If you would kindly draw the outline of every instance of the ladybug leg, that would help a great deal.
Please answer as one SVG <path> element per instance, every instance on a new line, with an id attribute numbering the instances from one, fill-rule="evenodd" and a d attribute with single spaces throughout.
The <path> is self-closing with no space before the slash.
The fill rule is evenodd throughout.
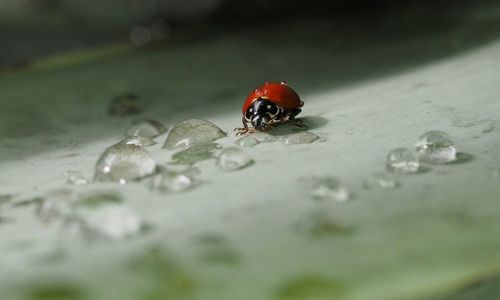
<path id="1" fill-rule="evenodd" d="M 242 117 L 242 120 L 243 128 L 235 128 L 234 131 L 235 131 L 237 136 L 239 135 L 243 135 L 247 133 L 250 133 L 255 132 L 255 129 L 251 128 L 249 128 L 247 123 L 244 117 Z"/>
<path id="2" fill-rule="evenodd" d="M 293 126 L 299 129 L 303 129 L 303 130 L 307 129 L 307 127 L 303 122 L 301 119 L 295 119 L 294 117 L 293 122 Z"/>

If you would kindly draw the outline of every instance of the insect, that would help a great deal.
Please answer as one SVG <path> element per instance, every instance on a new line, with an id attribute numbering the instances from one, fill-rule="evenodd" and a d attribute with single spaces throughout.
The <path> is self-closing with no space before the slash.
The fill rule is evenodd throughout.
<path id="1" fill-rule="evenodd" d="M 243 128 L 234 128 L 237 135 L 259 131 L 263 131 L 271 127 L 276 124 L 281 124 L 290 121 L 294 121 L 294 125 L 300 128 L 305 128 L 304 124 L 299 120 L 295 118 L 301 111 L 303 103 L 297 93 L 284 82 L 277 83 L 275 82 L 267 82 L 256 89 L 249 94 L 242 108 L 242 118 Z M 253 128 L 249 128 L 248 123 L 252 125 Z"/>

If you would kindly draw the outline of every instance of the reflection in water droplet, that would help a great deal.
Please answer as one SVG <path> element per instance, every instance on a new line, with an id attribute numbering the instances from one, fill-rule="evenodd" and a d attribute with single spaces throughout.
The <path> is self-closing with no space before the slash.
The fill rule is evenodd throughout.
<path id="1" fill-rule="evenodd" d="M 132 137 L 128 137 L 124 139 L 119 143 L 123 144 L 136 145 L 136 146 L 145 147 L 153 146 L 153 145 L 157 144 L 151 137 L 139 136 L 134 136 Z"/>
<path id="2" fill-rule="evenodd" d="M 112 181 L 120 183 L 125 183 L 129 181 L 140 179 L 153 173 L 156 169 L 156 163 L 146 150 L 142 147 L 137 145 L 119 143 L 106 149 L 96 163 L 94 180 L 102 182 L 107 181 Z"/>
<path id="3" fill-rule="evenodd" d="M 127 94 L 120 95 L 114 98 L 111 102 L 108 108 L 108 114 L 114 116 L 121 117 L 138 114 L 142 112 L 143 108 L 143 103 L 135 94 L 131 93 L 125 93 Z"/>
<path id="4" fill-rule="evenodd" d="M 280 138 L 283 144 L 287 145 L 298 144 L 308 144 L 313 142 L 320 138 L 319 137 L 319 136 L 313 133 L 309 132 L 301 132 L 297 133 L 286 135 Z"/>
<path id="5" fill-rule="evenodd" d="M 456 160 L 457 156 L 457 151 L 451 137 L 446 133 L 442 131 L 435 130 L 424 133 L 415 144 L 415 147 L 420 160 L 427 163 L 448 163 Z"/>
<path id="6" fill-rule="evenodd" d="M 343 288 L 341 284 L 335 280 L 314 274 L 306 274 L 293 279 L 286 281 L 276 292 L 277 299 L 288 300 L 327 300 L 340 299 L 340 297 L 343 292 Z"/>
<path id="7" fill-rule="evenodd" d="M 89 181 L 85 178 L 81 172 L 77 171 L 67 171 L 63 174 L 66 178 L 66 183 L 72 185 L 84 185 L 88 183 Z"/>
<path id="8" fill-rule="evenodd" d="M 242 150 L 238 148 L 233 147 L 229 147 L 222 150 L 219 155 L 216 163 L 219 168 L 225 171 L 233 171 L 244 168 L 244 167 L 248 166 L 253 162 L 251 158 Z"/>
<path id="9" fill-rule="evenodd" d="M 176 153 L 172 157 L 172 164 L 177 164 L 192 165 L 204 160 L 215 158 L 214 154 L 216 150 L 221 148 L 221 146 L 217 144 L 213 143 L 204 144 L 193 146 L 189 148 Z"/>
<path id="10" fill-rule="evenodd" d="M 126 136 L 130 137 L 139 136 L 145 137 L 154 138 L 166 132 L 165 126 L 159 122 L 154 120 L 143 120 L 136 123 L 127 131 Z"/>
<path id="11" fill-rule="evenodd" d="M 388 171 L 400 173 L 416 173 L 419 171 L 420 165 L 418 158 L 413 152 L 406 148 L 397 148 L 389 152 L 387 156 L 386 164 L 386 168 Z"/>
<path id="12" fill-rule="evenodd" d="M 241 147 L 252 147 L 260 143 L 269 143 L 277 141 L 278 139 L 277 137 L 265 132 L 254 132 L 256 133 L 248 134 L 240 138 L 236 141 L 235 140 L 235 144 Z"/>
<path id="13" fill-rule="evenodd" d="M 157 190 L 163 192 L 180 192 L 190 190 L 201 183 L 196 179 L 195 180 L 195 175 L 199 172 L 198 169 L 188 169 L 181 171 L 173 171 L 163 168 L 161 168 L 157 173 L 148 180 L 148 184 L 152 190 Z"/>
<path id="14" fill-rule="evenodd" d="M 189 147 L 211 143 L 216 140 L 227 136 L 227 134 L 214 124 L 205 120 L 197 119 L 189 119 L 176 124 L 169 133 L 163 146 L 166 149 L 172 149 L 182 147 Z"/>
<path id="15" fill-rule="evenodd" d="M 343 235 L 352 233 L 353 229 L 340 224 L 334 220 L 332 216 L 330 216 L 324 211 L 320 211 L 316 211 L 310 212 L 301 217 L 294 226 L 295 230 L 299 233 L 304 234 L 312 238 L 319 238 L 338 235 Z"/>
<path id="16" fill-rule="evenodd" d="M 379 173 L 375 173 L 373 174 L 365 180 L 364 185 L 365 188 L 370 189 L 378 188 L 385 189 L 393 189 L 399 187 L 401 184 L 395 177 L 387 173 L 381 172 Z"/>
<path id="17" fill-rule="evenodd" d="M 324 176 L 320 177 L 316 177 L 304 178 L 305 181 L 310 183 L 311 187 L 311 195 L 313 199 L 320 200 L 332 200 L 338 202 L 344 202 L 350 199 L 350 195 L 349 191 L 347 188 L 339 179 L 333 176 Z"/>

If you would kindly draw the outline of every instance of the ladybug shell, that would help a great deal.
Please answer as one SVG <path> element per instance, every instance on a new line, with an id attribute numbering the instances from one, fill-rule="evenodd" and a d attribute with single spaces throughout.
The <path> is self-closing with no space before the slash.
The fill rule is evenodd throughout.
<path id="1" fill-rule="evenodd" d="M 242 113 L 244 114 L 253 102 L 260 98 L 268 100 L 286 109 L 294 109 L 302 107 L 304 103 L 300 99 L 297 93 L 284 82 L 279 83 L 271 82 L 267 82 L 249 94 L 243 106 Z"/>

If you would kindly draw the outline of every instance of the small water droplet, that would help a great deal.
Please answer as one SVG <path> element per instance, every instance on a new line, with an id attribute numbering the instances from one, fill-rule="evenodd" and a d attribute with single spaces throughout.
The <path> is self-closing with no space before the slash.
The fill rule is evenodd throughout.
<path id="1" fill-rule="evenodd" d="M 152 189 L 161 191 L 162 192 L 180 192 L 190 190 L 201 183 L 193 176 L 199 171 L 196 169 L 188 169 L 181 171 L 173 171 L 165 168 L 161 168 L 155 175 L 150 178 L 148 184 Z"/>
<path id="2" fill-rule="evenodd" d="M 145 137 L 154 138 L 166 132 L 166 127 L 158 121 L 152 120 L 144 120 L 137 122 L 127 131 L 126 136 L 131 137 L 140 136 Z"/>
<path id="3" fill-rule="evenodd" d="M 140 179 L 153 173 L 156 169 L 156 163 L 146 150 L 142 147 L 137 145 L 131 144 L 118 143 L 106 149 L 96 163 L 94 180 L 99 182 L 112 181 L 121 183 Z"/>
<path id="4" fill-rule="evenodd" d="M 217 144 L 213 143 L 205 144 L 191 146 L 191 147 L 176 153 L 172 155 L 172 164 L 176 164 L 193 165 L 201 161 L 213 158 L 215 158 L 215 154 L 214 154 L 216 150 L 221 148 L 221 146 Z"/>
<path id="5" fill-rule="evenodd" d="M 72 185 L 83 185 L 88 184 L 89 181 L 84 176 L 81 172 L 77 171 L 73 171 L 72 170 L 64 172 L 64 176 L 66 177 L 66 183 Z"/>
<path id="6" fill-rule="evenodd" d="M 216 140 L 227 136 L 227 134 L 214 124 L 205 120 L 197 119 L 189 119 L 176 124 L 169 133 L 163 146 L 164 149 L 170 149 L 186 147 L 190 147 L 198 145 L 208 144 Z"/>
<path id="7" fill-rule="evenodd" d="M 297 133 L 286 135 L 280 138 L 283 144 L 287 145 L 298 144 L 308 144 L 313 142 L 320 138 L 319 137 L 319 136 L 313 133 L 309 132 L 301 132 Z"/>
<path id="8" fill-rule="evenodd" d="M 335 221 L 333 217 L 329 215 L 324 211 L 314 211 L 306 214 L 300 218 L 294 226 L 295 230 L 299 233 L 304 234 L 312 238 L 318 238 L 331 236 L 336 235 L 340 235 L 349 234 L 353 232 L 352 228 L 342 225 Z"/>
<path id="9" fill-rule="evenodd" d="M 406 148 L 397 148 L 389 152 L 387 156 L 386 164 L 386 168 L 388 171 L 400 173 L 415 173 L 419 172 L 420 165 L 418 157 L 410 150 Z"/>
<path id="10" fill-rule="evenodd" d="M 313 177 L 305 178 L 303 179 L 311 185 L 311 190 L 310 192 L 313 199 L 318 200 L 332 200 L 336 202 L 344 202 L 350 199 L 350 193 L 346 186 L 342 182 L 341 180 L 336 177 L 332 176 L 319 176 L 317 177 Z"/>
<path id="11" fill-rule="evenodd" d="M 375 173 L 373 174 L 365 180 L 364 185 L 365 188 L 370 189 L 378 188 L 385 189 L 393 189 L 399 187 L 401 184 L 395 177 L 390 174 L 383 172 L 378 172 L 380 173 Z"/>
<path id="12" fill-rule="evenodd" d="M 222 150 L 219 155 L 216 163 L 219 168 L 225 171 L 233 171 L 244 168 L 248 166 L 253 162 L 251 158 L 242 150 L 238 148 L 233 147 L 229 147 Z"/>
<path id="13" fill-rule="evenodd" d="M 487 125 L 483 128 L 482 133 L 484 134 L 492 132 L 495 128 L 494 124 L 489 124 Z"/>
<path id="14" fill-rule="evenodd" d="M 65 217 L 71 214 L 72 207 L 78 200 L 78 196 L 74 191 L 67 189 L 62 189 L 49 192 L 42 198 L 35 198 L 32 200 L 35 205 L 35 213 L 40 220 L 45 223 L 50 223 L 56 219 L 60 219 Z"/>
<path id="15" fill-rule="evenodd" d="M 108 109 L 108 114 L 114 116 L 121 117 L 133 115 L 141 113 L 143 109 L 143 104 L 141 100 L 135 94 L 131 93 L 128 93 L 117 96 L 110 102 Z"/>
<path id="16" fill-rule="evenodd" d="M 269 143 L 277 141 L 278 139 L 277 137 L 265 132 L 254 132 L 256 133 L 248 134 L 240 138 L 236 141 L 235 140 L 235 144 L 241 147 L 252 147 L 260 143 Z"/>
<path id="17" fill-rule="evenodd" d="M 419 157 L 420 161 L 428 163 L 438 164 L 443 163 L 448 163 L 456 160 L 457 156 L 457 151 L 450 135 L 442 131 L 435 130 L 424 133 L 415 144 L 416 151 Z"/>

